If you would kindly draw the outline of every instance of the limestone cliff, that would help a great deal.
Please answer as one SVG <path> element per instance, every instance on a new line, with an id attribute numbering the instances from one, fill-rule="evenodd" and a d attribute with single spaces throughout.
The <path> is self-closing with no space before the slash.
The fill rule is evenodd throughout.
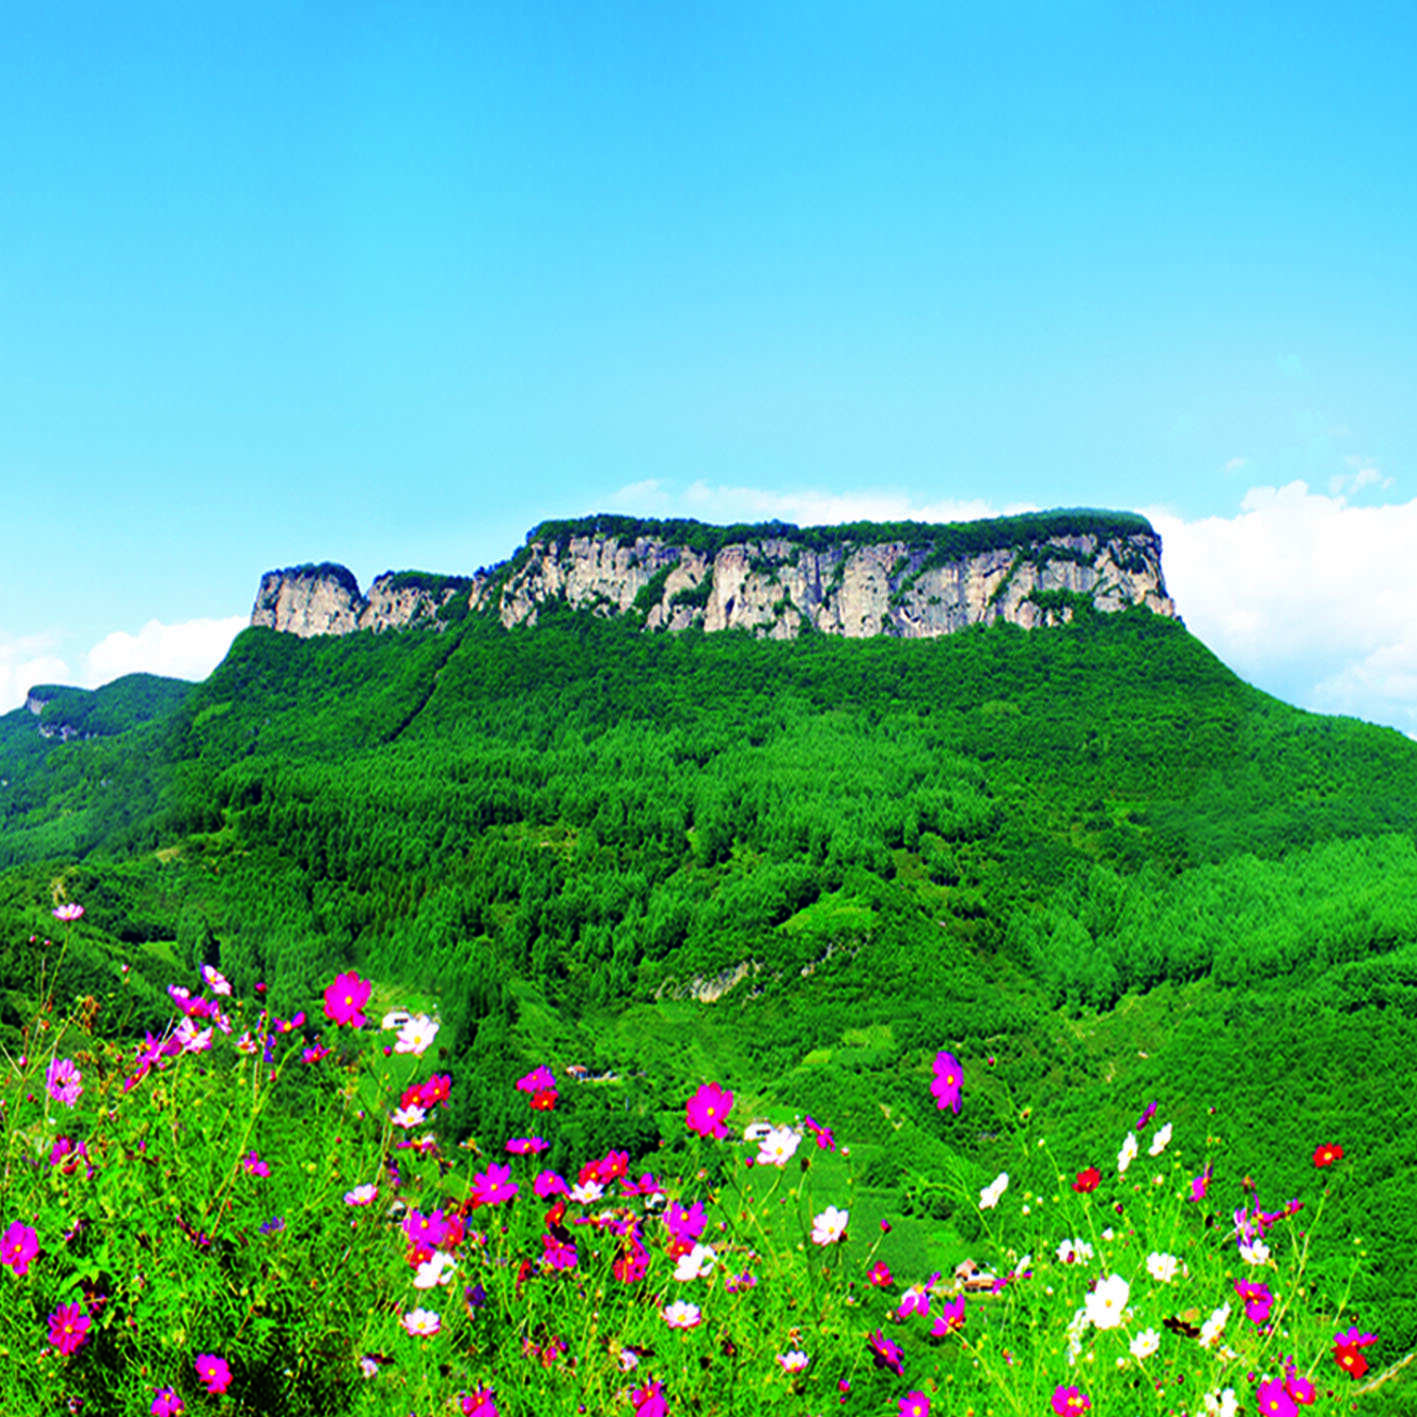
<path id="1" fill-rule="evenodd" d="M 250 623 L 303 637 L 347 633 L 360 629 L 385 630 L 421 624 L 441 625 L 464 614 L 480 578 L 387 572 L 374 580 L 366 598 L 352 573 L 340 565 L 328 562 L 267 572 L 261 579 Z"/>
<path id="2" fill-rule="evenodd" d="M 495 613 L 505 627 L 532 625 L 551 606 L 630 618 L 645 630 L 737 629 L 782 640 L 810 631 L 849 636 L 933 637 L 1000 620 L 1031 628 L 1065 622 L 1082 612 L 1112 613 L 1133 605 L 1174 617 L 1162 574 L 1160 538 L 1143 518 L 1122 514 L 1077 510 L 937 526 L 904 523 L 801 529 L 783 524 L 721 528 L 690 521 L 658 522 L 610 516 L 541 524 L 514 558 L 491 571 L 461 578 L 402 573 L 378 578 L 365 598 L 348 570 L 329 564 L 269 573 L 262 579 L 251 622 L 303 636 L 443 623 L 471 612 Z"/>

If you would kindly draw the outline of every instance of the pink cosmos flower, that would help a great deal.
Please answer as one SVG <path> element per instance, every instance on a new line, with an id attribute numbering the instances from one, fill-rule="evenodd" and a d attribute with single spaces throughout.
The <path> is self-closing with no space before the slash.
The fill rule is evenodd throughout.
<path id="1" fill-rule="evenodd" d="M 0 1264 L 10 1265 L 17 1276 L 26 1276 L 30 1264 L 38 1254 L 39 1249 L 36 1230 L 17 1221 L 11 1224 L 0 1238 Z"/>
<path id="2" fill-rule="evenodd" d="M 932 1336 L 943 1337 L 964 1327 L 965 1296 L 961 1294 L 953 1299 L 943 1301 L 940 1312 L 932 1327 Z"/>
<path id="3" fill-rule="evenodd" d="M 410 1245 L 416 1248 L 437 1249 L 447 1237 L 448 1225 L 443 1210 L 437 1209 L 426 1216 L 414 1207 L 405 1218 L 402 1227 Z"/>
<path id="4" fill-rule="evenodd" d="M 531 1072 L 519 1079 L 515 1085 L 517 1090 L 533 1094 L 538 1092 L 556 1089 L 557 1083 L 554 1075 L 549 1068 L 544 1065 L 540 1065 Z"/>
<path id="5" fill-rule="evenodd" d="M 1356 1325 L 1341 1333 L 1335 1335 L 1334 1342 L 1338 1344 L 1345 1344 L 1360 1347 L 1367 1347 L 1377 1342 L 1376 1334 L 1361 1332 Z"/>
<path id="6" fill-rule="evenodd" d="M 961 1098 L 962 1067 L 958 1059 L 947 1051 L 939 1051 L 934 1064 L 934 1076 L 930 1090 L 937 1100 L 937 1107 L 941 1110 L 949 1108 L 957 1115 L 961 1110 Z"/>
<path id="7" fill-rule="evenodd" d="M 785 1353 L 777 1355 L 777 1361 L 787 1374 L 794 1375 L 803 1371 L 808 1367 L 810 1360 L 808 1355 L 802 1350 L 791 1350 Z"/>
<path id="8" fill-rule="evenodd" d="M 885 1337 L 882 1330 L 878 1329 L 868 1337 L 874 1363 L 879 1368 L 892 1370 L 897 1376 L 903 1376 L 902 1351 L 899 1346 Z"/>
<path id="9" fill-rule="evenodd" d="M 549 1170 L 543 1170 L 536 1177 L 533 1184 L 535 1194 L 540 1198 L 545 1199 L 555 1194 L 567 1194 L 569 1190 L 568 1184 L 559 1174 Z"/>
<path id="10" fill-rule="evenodd" d="M 1256 1394 L 1258 1409 L 1262 1417 L 1297 1417 L 1297 1405 L 1286 1389 L 1282 1379 L 1272 1378 L 1261 1382 L 1258 1386 Z"/>
<path id="11" fill-rule="evenodd" d="M 226 1391 L 233 1378 L 227 1361 L 216 1354 L 201 1354 L 195 1361 L 195 1367 L 198 1379 L 205 1385 L 209 1395 L 220 1395 Z"/>
<path id="12" fill-rule="evenodd" d="M 897 1310 L 897 1316 L 901 1321 L 914 1314 L 918 1314 L 922 1317 L 928 1317 L 930 1312 L 930 1298 L 933 1287 L 941 1277 L 937 1271 L 927 1283 L 909 1286 L 904 1292 Z"/>
<path id="13" fill-rule="evenodd" d="M 49 1095 L 53 1100 L 64 1103 L 69 1109 L 75 1106 L 83 1090 L 81 1086 L 82 1075 L 71 1059 L 56 1059 L 50 1062 L 46 1071 L 46 1088 Z"/>
<path id="14" fill-rule="evenodd" d="M 890 1267 L 883 1261 L 878 1261 L 868 1272 L 868 1282 L 875 1287 L 888 1287 L 893 1283 Z"/>
<path id="15" fill-rule="evenodd" d="M 804 1124 L 816 1139 L 819 1149 L 835 1150 L 835 1144 L 832 1129 L 816 1122 L 810 1115 L 804 1119 Z"/>
<path id="16" fill-rule="evenodd" d="M 663 1395 L 661 1381 L 655 1381 L 642 1388 L 631 1389 L 631 1399 L 634 1406 L 634 1417 L 667 1417 L 667 1402 Z"/>
<path id="17" fill-rule="evenodd" d="M 422 1308 L 418 1308 L 401 1316 L 401 1322 L 407 1333 L 411 1336 L 429 1337 L 435 1335 L 441 1329 L 441 1318 L 436 1312 Z"/>
<path id="18" fill-rule="evenodd" d="M 1092 1404 L 1087 1396 L 1081 1393 L 1077 1387 L 1058 1385 L 1052 1397 L 1052 1406 L 1058 1417 L 1073 1417 L 1090 1409 Z"/>
<path id="19" fill-rule="evenodd" d="M 212 966 L 205 964 L 201 966 L 202 977 L 207 986 L 218 996 L 230 996 L 233 991 L 228 979 Z"/>
<path id="20" fill-rule="evenodd" d="M 54 908 L 52 912 L 54 918 L 63 922 L 74 922 L 84 915 L 84 907 L 78 903 L 69 902 Z"/>
<path id="21" fill-rule="evenodd" d="M 359 1028 L 365 1026 L 367 1019 L 361 1011 L 370 996 L 371 985 L 351 970 L 337 976 L 324 992 L 324 1010 L 328 1019 L 337 1025 L 347 1025 Z"/>
<path id="22" fill-rule="evenodd" d="M 494 1394 L 492 1388 L 478 1388 L 471 1393 L 462 1395 L 459 1406 L 464 1417 L 498 1417 L 497 1409 L 494 1400 Z"/>
<path id="23" fill-rule="evenodd" d="M 269 1177 L 270 1171 L 268 1164 L 259 1157 L 254 1149 L 241 1159 L 240 1165 L 251 1175 L 262 1178 Z"/>
<path id="24" fill-rule="evenodd" d="M 621 1178 L 621 1187 L 623 1195 L 627 1198 L 642 1196 L 664 1195 L 664 1188 L 655 1179 L 651 1173 L 646 1172 L 637 1180 L 633 1180 L 627 1177 Z"/>
<path id="25" fill-rule="evenodd" d="M 1153 1101 L 1147 1105 L 1138 1119 L 1135 1125 L 1135 1130 L 1139 1132 L 1143 1131 L 1154 1116 L 1159 1105 Z"/>
<path id="26" fill-rule="evenodd" d="M 539 1137 L 513 1138 L 508 1140 L 506 1144 L 506 1150 L 510 1153 L 518 1155 L 536 1154 L 549 1148 L 549 1143 Z"/>
<path id="27" fill-rule="evenodd" d="M 699 1307 L 694 1304 L 676 1300 L 664 1308 L 661 1312 L 663 1319 L 669 1327 L 677 1329 L 691 1329 L 702 1322 L 702 1313 Z"/>
<path id="28" fill-rule="evenodd" d="M 553 1234 L 545 1233 L 543 1237 L 543 1257 L 546 1264 L 553 1270 L 568 1270 L 576 1267 L 578 1260 L 578 1252 L 575 1245 L 561 1240 Z"/>
<path id="29" fill-rule="evenodd" d="M 153 1417 L 176 1417 L 185 1411 L 185 1405 L 182 1398 L 169 1386 L 157 1390 L 150 1410 Z"/>
<path id="30" fill-rule="evenodd" d="M 516 1196 L 519 1190 L 518 1185 L 510 1181 L 510 1168 L 494 1162 L 484 1172 L 474 1173 L 471 1197 L 474 1206 L 499 1204 Z"/>
<path id="31" fill-rule="evenodd" d="M 931 1404 L 929 1399 L 923 1392 L 916 1390 L 909 1393 L 899 1400 L 899 1407 L 900 1417 L 929 1417 Z"/>
<path id="32" fill-rule="evenodd" d="M 1190 1183 L 1190 1193 L 1187 1199 L 1191 1202 L 1198 1202 L 1204 1200 L 1207 1195 L 1208 1186 L 1213 1174 L 1213 1166 L 1208 1163 L 1201 1173 L 1192 1179 Z"/>
<path id="33" fill-rule="evenodd" d="M 49 1317 L 49 1341 L 61 1355 L 69 1356 L 85 1342 L 92 1321 L 79 1304 L 59 1305 Z"/>
<path id="34" fill-rule="evenodd" d="M 378 1197 L 378 1186 L 373 1183 L 365 1183 L 356 1186 L 344 1195 L 345 1203 L 352 1206 L 366 1206 L 370 1204 Z"/>
<path id="35" fill-rule="evenodd" d="M 675 1240 L 688 1244 L 698 1239 L 705 1228 L 706 1218 L 702 1202 L 695 1201 L 687 1210 L 678 1201 L 669 1203 L 664 1215 L 664 1223 Z"/>
<path id="36" fill-rule="evenodd" d="M 728 1135 L 725 1120 L 733 1105 L 733 1093 L 722 1089 L 717 1083 L 704 1083 L 689 1100 L 686 1107 L 687 1126 L 700 1135 L 726 1139 Z"/>
<path id="37" fill-rule="evenodd" d="M 1244 1304 L 1247 1317 L 1259 1327 L 1268 1320 L 1273 1303 L 1273 1295 L 1265 1285 L 1249 1281 L 1235 1281 L 1234 1286 L 1236 1293 Z"/>

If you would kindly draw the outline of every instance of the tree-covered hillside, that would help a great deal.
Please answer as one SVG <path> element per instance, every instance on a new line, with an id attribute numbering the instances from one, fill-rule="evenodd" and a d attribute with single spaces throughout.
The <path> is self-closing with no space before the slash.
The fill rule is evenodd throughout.
<path id="1" fill-rule="evenodd" d="M 440 1009 L 460 1129 L 491 1138 L 511 1123 L 508 1081 L 548 1055 L 608 1079 L 580 1091 L 564 1155 L 633 1135 L 647 1154 L 681 1082 L 731 1076 L 749 1115 L 790 1116 L 833 1098 L 836 1128 L 865 1167 L 864 1211 L 896 1217 L 887 1249 L 955 1263 L 973 1232 L 946 1182 L 962 1168 L 993 1172 L 998 1139 L 1022 1109 L 1073 1139 L 1078 1165 L 1107 1153 L 1140 1103 L 1158 1095 L 1197 1141 L 1221 1131 L 1246 1166 L 1273 1175 L 1271 1156 L 1341 1139 L 1369 1200 L 1354 1239 L 1369 1256 L 1361 1283 L 1394 1332 L 1417 1340 L 1417 1285 L 1395 1260 L 1416 1242 L 1401 1140 L 1412 1119 L 1402 1083 L 1417 1030 L 1417 747 L 1392 731 L 1295 711 L 1241 683 L 1177 623 L 1135 611 L 1030 634 L 1006 626 L 930 641 L 641 636 L 626 624 L 549 610 L 535 629 L 509 632 L 482 618 L 439 630 L 307 640 L 250 629 L 211 678 L 164 713 L 113 738 L 7 751 L 16 785 L 0 829 L 0 1026 L 17 1027 L 43 961 L 39 927 L 58 888 L 89 907 L 73 950 L 87 992 L 101 999 L 126 962 L 138 978 L 129 1028 L 162 1003 L 161 986 L 204 961 L 244 984 L 264 980 L 277 1009 L 351 965 Z M 935 1050 L 948 1044 L 965 1059 L 974 1127 L 946 1147 L 919 1099 Z M 1296 1171 L 1279 1179 L 1297 1195 L 1310 1179 Z"/>

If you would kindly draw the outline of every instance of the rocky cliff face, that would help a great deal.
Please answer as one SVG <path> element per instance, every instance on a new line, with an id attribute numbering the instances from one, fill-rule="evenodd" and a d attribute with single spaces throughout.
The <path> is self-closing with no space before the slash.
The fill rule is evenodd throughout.
<path id="1" fill-rule="evenodd" d="M 533 625 L 550 605 L 633 618 L 645 631 L 742 629 L 759 636 L 788 639 L 809 631 L 848 636 L 936 637 L 973 625 L 1004 621 L 1030 628 L 1066 622 L 1081 612 L 1113 613 L 1134 605 L 1168 617 L 1176 614 L 1162 577 L 1160 539 L 1143 519 L 1115 513 L 1055 513 L 935 527 L 907 524 L 800 530 L 782 525 L 720 529 L 690 522 L 658 523 L 608 517 L 538 526 L 516 557 L 495 570 L 464 579 L 403 574 L 379 577 L 365 598 L 348 570 L 330 564 L 269 573 L 262 579 L 251 622 L 304 636 L 439 623 L 472 612 L 495 613 L 504 626 Z"/>
<path id="2" fill-rule="evenodd" d="M 323 563 L 267 572 L 261 580 L 249 623 L 304 637 L 332 634 L 340 635 L 364 628 L 379 631 L 423 624 L 438 625 L 467 612 L 470 596 L 479 583 L 479 577 L 458 577 L 389 572 L 375 579 L 366 598 L 352 573 L 337 563 Z"/>

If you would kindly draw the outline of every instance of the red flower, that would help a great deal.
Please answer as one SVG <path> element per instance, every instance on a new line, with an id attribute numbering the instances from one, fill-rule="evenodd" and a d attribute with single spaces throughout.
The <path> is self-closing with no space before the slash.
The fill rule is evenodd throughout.
<path id="1" fill-rule="evenodd" d="M 1344 1157 L 1344 1151 L 1341 1145 L 1333 1144 L 1326 1144 L 1318 1147 L 1314 1152 L 1313 1161 L 1314 1166 L 1320 1168 L 1327 1167 Z"/>
<path id="2" fill-rule="evenodd" d="M 1076 1178 L 1072 1185 L 1074 1191 L 1080 1193 L 1090 1193 L 1097 1188 L 1101 1180 L 1101 1173 L 1096 1167 L 1088 1167 L 1078 1173 Z"/>
<path id="3" fill-rule="evenodd" d="M 1355 1343 L 1337 1343 L 1333 1351 L 1333 1355 L 1336 1362 L 1355 1379 L 1361 1378 L 1366 1372 L 1369 1365 Z"/>

